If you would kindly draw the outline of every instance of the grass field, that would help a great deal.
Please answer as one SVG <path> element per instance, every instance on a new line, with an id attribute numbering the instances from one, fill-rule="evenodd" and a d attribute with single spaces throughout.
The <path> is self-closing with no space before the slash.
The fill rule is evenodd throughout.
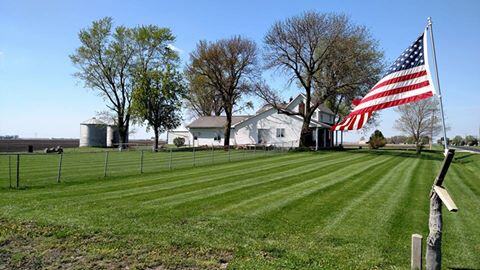
<path id="1" fill-rule="evenodd" d="M 53 185 L 35 186 L 21 190 L 0 189 L 0 264 L 8 268 L 115 268 L 202 269 L 206 268 L 251 269 L 409 269 L 410 237 L 412 233 L 420 233 L 426 238 L 428 231 L 428 193 L 442 159 L 441 153 L 425 153 L 419 158 L 411 152 L 391 151 L 344 151 L 346 152 L 292 153 L 262 157 L 194 168 L 103 179 L 90 179 L 86 177 Z M 444 268 L 476 269 L 480 267 L 480 155 L 459 152 L 451 167 L 445 183 L 460 209 L 458 213 L 444 212 Z"/>

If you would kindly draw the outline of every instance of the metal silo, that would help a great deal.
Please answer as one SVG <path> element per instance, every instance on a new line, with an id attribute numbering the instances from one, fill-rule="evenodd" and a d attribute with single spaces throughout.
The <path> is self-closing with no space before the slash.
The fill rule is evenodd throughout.
<path id="1" fill-rule="evenodd" d="M 118 145 L 119 141 L 119 135 L 117 126 L 113 125 L 108 125 L 106 131 L 107 131 L 106 136 L 106 146 L 109 147 L 114 147 Z"/>
<path id="2" fill-rule="evenodd" d="M 85 121 L 80 124 L 80 147 L 106 147 L 106 142 L 107 124 L 100 120 L 94 117 Z"/>

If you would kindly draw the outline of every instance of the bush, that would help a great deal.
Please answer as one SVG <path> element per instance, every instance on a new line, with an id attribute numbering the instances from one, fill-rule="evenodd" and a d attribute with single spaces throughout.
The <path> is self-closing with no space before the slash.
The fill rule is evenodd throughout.
<path id="1" fill-rule="evenodd" d="M 185 138 L 180 137 L 176 137 L 176 139 L 175 137 L 173 141 L 175 145 L 175 146 L 180 147 L 185 145 Z"/>
<path id="2" fill-rule="evenodd" d="M 386 140 L 381 131 L 377 130 L 375 130 L 373 134 L 370 137 L 369 142 L 368 142 L 371 149 L 377 149 L 386 145 Z"/>

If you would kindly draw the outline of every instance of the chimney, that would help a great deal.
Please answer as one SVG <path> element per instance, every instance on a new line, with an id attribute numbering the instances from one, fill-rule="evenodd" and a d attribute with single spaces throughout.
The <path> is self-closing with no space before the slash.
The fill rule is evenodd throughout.
<path id="1" fill-rule="evenodd" d="M 299 103 L 298 111 L 299 113 L 303 113 L 304 115 L 305 111 L 305 104 L 302 100 L 300 104 Z"/>

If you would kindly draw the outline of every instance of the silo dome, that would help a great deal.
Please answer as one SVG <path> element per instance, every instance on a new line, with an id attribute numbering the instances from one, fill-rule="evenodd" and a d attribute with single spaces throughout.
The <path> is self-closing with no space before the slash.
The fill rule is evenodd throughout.
<path id="1" fill-rule="evenodd" d="M 80 124 L 80 147 L 106 147 L 106 138 L 107 124 L 100 120 L 94 117 L 85 121 Z"/>

